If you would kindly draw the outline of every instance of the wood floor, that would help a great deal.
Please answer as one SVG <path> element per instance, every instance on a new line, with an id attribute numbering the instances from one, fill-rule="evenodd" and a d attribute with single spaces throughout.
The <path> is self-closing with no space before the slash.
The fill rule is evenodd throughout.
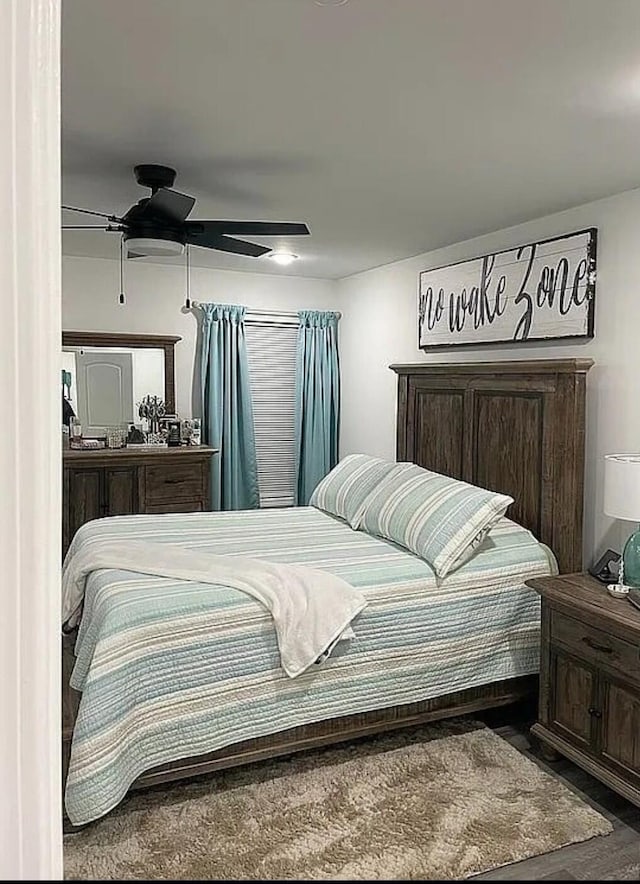
<path id="1" fill-rule="evenodd" d="M 553 763 L 544 762 L 532 748 L 528 738 L 528 727 L 532 722 L 527 710 L 521 710 L 515 716 L 504 709 L 478 716 L 497 733 L 547 771 L 559 778 L 571 789 L 611 821 L 614 831 L 608 836 L 597 837 L 583 843 L 572 845 L 553 852 L 516 863 L 477 876 L 472 880 L 515 881 L 554 880 L 607 880 L 640 881 L 640 809 L 615 793 L 572 763 L 564 759 Z"/>

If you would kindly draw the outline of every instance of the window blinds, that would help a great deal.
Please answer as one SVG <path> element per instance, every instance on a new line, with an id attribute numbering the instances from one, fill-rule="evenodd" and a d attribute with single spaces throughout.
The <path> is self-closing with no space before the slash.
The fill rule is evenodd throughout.
<path id="1" fill-rule="evenodd" d="M 271 318 L 248 312 L 245 321 L 245 332 L 253 405 L 260 502 L 261 507 L 293 506 L 295 498 L 295 447 L 294 443 L 295 371 L 298 325 L 297 318 Z"/>

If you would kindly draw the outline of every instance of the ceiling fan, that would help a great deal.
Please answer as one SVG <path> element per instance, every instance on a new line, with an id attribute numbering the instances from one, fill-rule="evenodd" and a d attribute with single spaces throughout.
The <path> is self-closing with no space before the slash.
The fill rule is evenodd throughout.
<path id="1" fill-rule="evenodd" d="M 123 216 L 63 205 L 63 209 L 104 218 L 110 223 L 103 225 L 62 225 L 62 229 L 98 229 L 121 233 L 128 257 L 173 256 L 182 254 L 186 246 L 196 246 L 251 257 L 259 257 L 271 251 L 271 247 L 259 245 L 236 237 L 239 236 L 288 236 L 309 235 L 310 231 L 305 223 L 213 220 L 186 220 L 196 203 L 195 198 L 171 189 L 176 177 L 176 170 L 162 165 L 144 164 L 133 167 L 137 184 L 151 189 L 151 195 L 138 201 Z"/>

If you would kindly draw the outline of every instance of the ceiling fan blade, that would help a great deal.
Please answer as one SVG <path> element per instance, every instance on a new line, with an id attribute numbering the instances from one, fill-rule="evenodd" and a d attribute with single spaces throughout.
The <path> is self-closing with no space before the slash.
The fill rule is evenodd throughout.
<path id="1" fill-rule="evenodd" d="M 87 214 L 108 219 L 109 221 L 121 223 L 122 219 L 112 214 L 108 214 L 96 211 L 75 207 L 63 205 L 60 207 L 64 210 Z"/>
<path id="2" fill-rule="evenodd" d="M 256 244 L 222 235 L 215 234 L 211 231 L 199 233 L 191 230 L 187 230 L 186 235 L 186 242 L 193 245 L 251 257 L 259 257 L 272 250 L 270 247 L 261 246 Z"/>
<path id="3" fill-rule="evenodd" d="M 209 230 L 214 233 L 226 235 L 265 236 L 285 236 L 310 235 L 309 227 L 304 223 L 282 222 L 249 221 L 213 220 L 211 221 L 193 221 L 187 222 L 187 227 L 201 225 L 204 230 Z"/>
<path id="4" fill-rule="evenodd" d="M 109 225 L 104 226 L 96 225 L 62 225 L 62 230 L 98 230 L 115 231 L 120 229 Z"/>
<path id="5" fill-rule="evenodd" d="M 181 226 L 196 202 L 194 198 L 166 188 L 160 188 L 148 198 L 144 198 L 130 208 L 124 216 L 123 222 L 128 225 L 159 225 Z"/>
<path id="6" fill-rule="evenodd" d="M 144 213 L 165 219 L 169 219 L 172 223 L 182 223 L 192 210 L 196 200 L 192 197 L 167 188 L 159 188 L 149 199 L 144 208 Z"/>

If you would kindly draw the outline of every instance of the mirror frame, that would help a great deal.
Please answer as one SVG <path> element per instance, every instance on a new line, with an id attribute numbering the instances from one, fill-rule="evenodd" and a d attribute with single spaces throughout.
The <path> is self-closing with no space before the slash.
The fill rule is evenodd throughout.
<path id="1" fill-rule="evenodd" d="M 178 336 L 173 336 L 142 334 L 128 334 L 112 332 L 62 331 L 62 347 L 124 347 L 151 348 L 164 350 L 164 366 L 165 388 L 164 398 L 167 414 L 175 414 L 175 346 L 182 338 Z"/>

